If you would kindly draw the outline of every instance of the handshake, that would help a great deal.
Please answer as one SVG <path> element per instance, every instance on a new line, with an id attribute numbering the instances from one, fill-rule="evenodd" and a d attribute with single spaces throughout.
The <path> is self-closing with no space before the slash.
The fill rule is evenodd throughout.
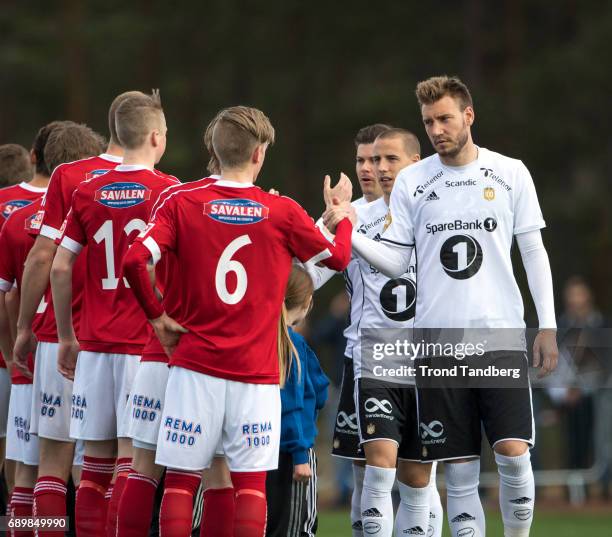
<path id="1" fill-rule="evenodd" d="M 325 176 L 324 182 L 323 193 L 326 209 L 322 216 L 323 225 L 334 235 L 337 225 L 345 218 L 349 218 L 354 227 L 357 221 L 357 216 L 354 208 L 351 204 L 352 192 L 352 185 L 350 179 L 342 172 L 338 183 L 332 189 L 331 184 L 331 179 L 329 175 Z"/>

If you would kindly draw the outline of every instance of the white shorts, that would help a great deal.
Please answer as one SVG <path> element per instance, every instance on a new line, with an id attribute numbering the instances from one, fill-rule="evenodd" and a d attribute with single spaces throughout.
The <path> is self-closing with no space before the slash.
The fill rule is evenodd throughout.
<path id="1" fill-rule="evenodd" d="M 157 444 L 156 463 L 169 468 L 197 471 L 210 467 L 212 459 L 222 445 L 230 471 L 238 472 L 265 471 L 276 469 L 278 465 L 281 417 L 280 389 L 278 385 L 244 383 L 211 376 L 179 367 L 172 367 L 169 375 L 162 421 Z"/>
<path id="2" fill-rule="evenodd" d="M 39 448 L 37 435 L 30 432 L 30 418 L 32 403 L 32 384 L 17 384 L 12 386 L 9 407 L 7 431 L 6 452 L 6 458 L 20 462 L 29 465 L 37 466 L 39 459 Z"/>
<path id="3" fill-rule="evenodd" d="M 78 358 L 73 389 L 71 413 L 70 434 L 73 439 L 98 441 L 126 437 L 128 432 L 123 428 L 124 416 L 132 383 L 141 357 L 137 355 L 99 353 L 81 351 Z"/>
<path id="4" fill-rule="evenodd" d="M 140 362 L 132 387 L 126 413 L 124 427 L 127 432 L 127 436 L 133 439 L 133 446 L 155 451 L 161 422 L 169 371 L 167 363 L 159 362 Z"/>
<path id="5" fill-rule="evenodd" d="M 7 433 L 7 425 L 11 387 L 11 380 L 7 368 L 0 368 L 0 438 L 5 438 Z"/>
<path id="6" fill-rule="evenodd" d="M 62 376 L 57 369 L 57 353 L 59 345 L 56 343 L 40 342 L 37 347 L 35 359 L 33 383 L 34 387 L 32 405 L 32 416 L 31 431 L 41 437 L 59 441 L 68 441 L 75 442 L 70 437 L 71 400 L 73 388 L 73 382 Z"/>

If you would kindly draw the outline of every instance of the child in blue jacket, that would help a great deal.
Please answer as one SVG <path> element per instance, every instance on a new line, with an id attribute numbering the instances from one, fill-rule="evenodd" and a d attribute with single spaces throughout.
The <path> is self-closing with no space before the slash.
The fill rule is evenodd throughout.
<path id="1" fill-rule="evenodd" d="M 317 528 L 317 482 L 314 444 L 317 433 L 316 420 L 318 412 L 326 403 L 329 380 L 323 372 L 316 356 L 303 337 L 291 328 L 305 318 L 312 304 L 313 285 L 309 275 L 300 267 L 294 266 L 288 282 L 280 332 L 286 331 L 285 348 L 279 353 L 287 357 L 286 363 L 281 358 L 281 370 L 285 365 L 287 373 L 281 393 L 282 416 L 281 423 L 281 438 L 278 469 L 267 473 L 266 483 L 268 508 L 267 536 L 284 537 L 315 536 Z"/>

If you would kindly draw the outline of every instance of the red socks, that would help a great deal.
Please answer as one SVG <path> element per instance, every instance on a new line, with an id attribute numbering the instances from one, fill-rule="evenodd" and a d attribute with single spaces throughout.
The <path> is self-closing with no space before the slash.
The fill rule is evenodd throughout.
<path id="1" fill-rule="evenodd" d="M 117 513 L 118 507 L 129 473 L 130 473 L 132 460 L 131 458 L 118 458 L 116 462 L 116 478 L 108 505 L 106 529 L 107 527 L 107 537 L 115 537 L 117 530 Z"/>
<path id="2" fill-rule="evenodd" d="M 12 494 L 11 501 L 11 513 L 13 517 L 32 517 L 33 501 L 33 489 L 24 487 L 15 487 Z M 21 531 L 13 529 L 10 532 L 11 537 L 32 537 L 34 534 L 32 530 L 25 531 Z"/>
<path id="3" fill-rule="evenodd" d="M 107 507 L 105 495 L 113 475 L 116 460 L 112 458 L 100 458 L 85 456 L 80 484 L 77 492 L 75 509 L 76 515 L 76 526 L 77 534 L 90 537 L 106 537 L 106 531 Z"/>
<path id="4" fill-rule="evenodd" d="M 144 475 L 133 472 L 128 477 L 118 506 L 117 527 L 117 537 L 140 537 L 147 536 L 150 529 L 156 490 L 158 485 L 157 481 Z"/>
<path id="5" fill-rule="evenodd" d="M 200 537 L 233 537 L 234 534 L 233 529 L 234 509 L 235 505 L 234 500 L 234 488 L 225 488 L 223 489 L 207 489 L 204 493 L 203 513 L 200 528 Z"/>
<path id="6" fill-rule="evenodd" d="M 41 517 L 61 517 L 66 516 L 66 496 L 67 490 L 65 482 L 61 479 L 53 476 L 43 476 L 38 478 L 34 490 L 34 516 Z M 58 532 L 49 532 L 39 529 L 38 532 L 38 537 L 57 537 Z"/>
<path id="7" fill-rule="evenodd" d="M 160 535 L 167 537 L 189 537 L 191 534 L 193 510 L 193 498 L 201 481 L 201 476 L 199 472 L 195 472 L 176 470 L 167 470 L 165 478 L 165 484 L 160 513 Z"/>
<path id="8" fill-rule="evenodd" d="M 235 491 L 234 537 L 263 537 L 265 532 L 267 512 L 266 497 L 266 472 L 231 472 L 231 476 Z"/>

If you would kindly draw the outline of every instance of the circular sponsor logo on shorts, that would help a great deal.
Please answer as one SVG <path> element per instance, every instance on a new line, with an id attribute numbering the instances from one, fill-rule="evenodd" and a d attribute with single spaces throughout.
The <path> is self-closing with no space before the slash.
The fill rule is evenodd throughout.
<path id="1" fill-rule="evenodd" d="M 475 533 L 473 528 L 469 527 L 461 529 L 457 532 L 457 536 L 460 537 L 472 537 Z"/>
<path id="2" fill-rule="evenodd" d="M 527 520 L 531 517 L 532 513 L 532 509 L 523 509 L 521 510 L 514 511 L 514 513 L 515 517 L 520 520 Z"/>

